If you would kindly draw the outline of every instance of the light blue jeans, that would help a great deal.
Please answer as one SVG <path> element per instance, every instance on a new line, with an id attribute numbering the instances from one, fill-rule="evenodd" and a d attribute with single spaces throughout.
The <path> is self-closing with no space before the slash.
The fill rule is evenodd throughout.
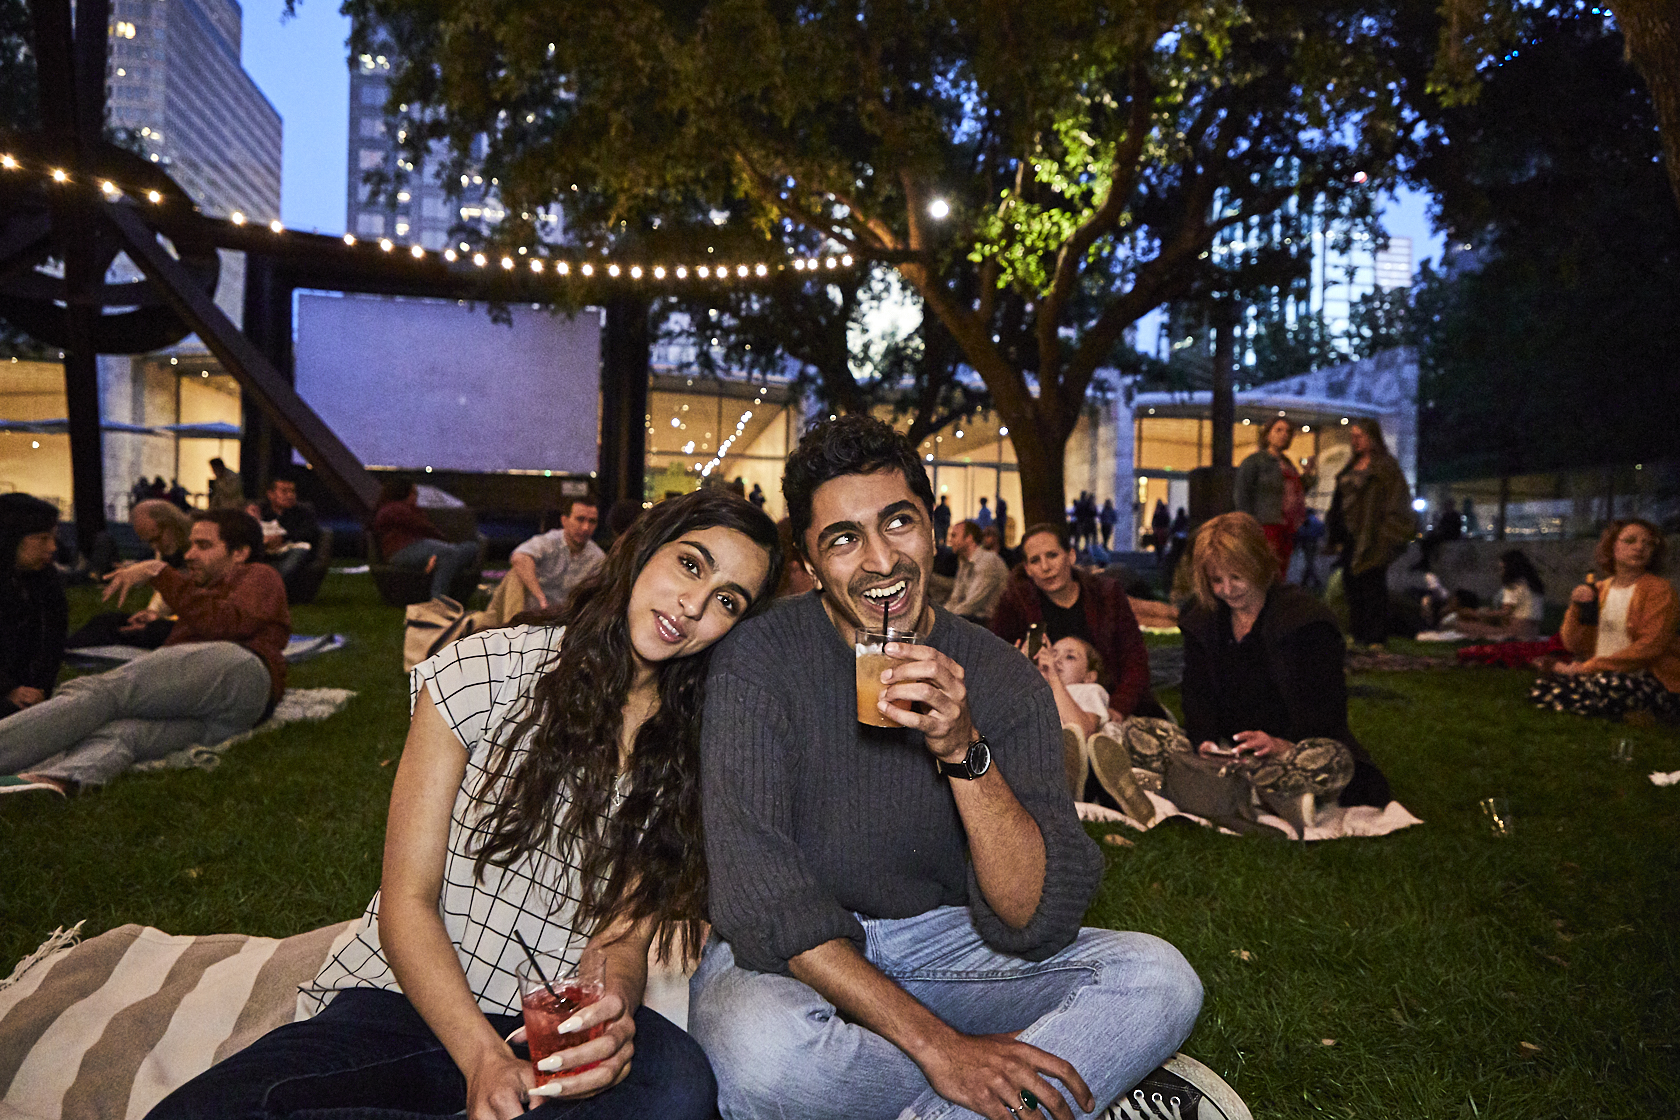
<path id="1" fill-rule="evenodd" d="M 165 646 L 103 673 L 76 678 L 62 684 L 51 698 L 0 721 L 0 774 L 27 772 L 82 785 L 101 785 L 136 762 L 155 759 L 196 743 L 213 744 L 253 727 L 265 713 L 272 679 L 262 657 L 232 642 L 214 641 Z"/>
<path id="2" fill-rule="evenodd" d="M 950 1026 L 969 1035 L 1007 1033 L 1070 1062 L 1086 1081 L 1100 1112 L 1175 1052 L 1193 1026 L 1202 1001 L 1202 984 L 1182 955 L 1170 944 L 1146 934 L 1085 928 L 1071 945 L 1042 963 L 998 953 L 983 943 L 964 908 L 944 907 L 905 920 L 861 919 L 867 934 L 866 958 Z M 719 1109 L 726 1120 L 977 1120 L 979 1115 L 938 1097 L 912 1059 L 881 1036 L 842 1019 L 832 1004 L 796 978 L 739 969 L 729 944 L 713 936 L 691 983 L 689 1030 L 705 1050 L 719 1082 Z M 1084 1111 L 1064 1092 L 1075 1118 L 1095 1115 Z"/>

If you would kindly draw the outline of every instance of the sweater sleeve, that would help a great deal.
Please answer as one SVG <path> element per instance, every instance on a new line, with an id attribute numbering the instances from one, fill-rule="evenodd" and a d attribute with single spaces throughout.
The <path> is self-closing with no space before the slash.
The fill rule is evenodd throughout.
<path id="1" fill-rule="evenodd" d="M 1584 666 L 1591 671 L 1637 672 L 1651 667 L 1673 641 L 1680 618 L 1680 603 L 1672 586 L 1662 577 L 1643 578 L 1630 603 L 1627 618 L 1629 644 L 1615 654 L 1605 657 L 1593 656 Z"/>
<path id="2" fill-rule="evenodd" d="M 1571 598 L 1561 625 L 1558 637 L 1567 650 L 1577 658 L 1587 659 L 1592 657 L 1596 648 L 1597 625 L 1587 626 L 1580 622 L 1578 604 Z M 1603 593 L 1601 589 L 1598 599 L 1602 605 Z M 1607 587 L 1607 583 L 1599 586 Z"/>
<path id="3" fill-rule="evenodd" d="M 1185 731 L 1191 743 L 1195 745 L 1218 738 L 1217 720 L 1213 703 L 1214 687 L 1211 653 L 1200 639 L 1199 632 L 1193 633 L 1189 627 L 1183 627 L 1183 660 L 1181 694 Z"/>
<path id="4" fill-rule="evenodd" d="M 971 862 L 968 871 L 969 908 L 976 930 L 993 949 L 1032 960 L 1046 959 L 1073 941 L 1103 872 L 1103 858 L 1081 824 L 1067 791 L 1058 717 L 1052 691 L 1030 662 L 1010 648 L 988 651 L 1003 670 L 995 677 L 988 671 L 984 697 L 969 693 L 974 723 L 992 746 L 994 763 L 1024 809 L 1035 819 L 1044 844 L 1047 865 L 1039 905 L 1024 927 L 1016 929 L 1004 922 L 984 899 Z"/>
<path id="5" fill-rule="evenodd" d="M 1345 647 L 1340 634 L 1332 622 L 1307 624 L 1294 632 L 1283 645 L 1284 653 L 1293 662 L 1289 676 L 1294 696 L 1284 697 L 1291 716 L 1291 738 L 1297 741 L 1307 738 L 1330 738 L 1346 743 L 1352 738 L 1347 719 L 1347 696 L 1344 666 Z"/>
<path id="6" fill-rule="evenodd" d="M 1011 578 L 1007 581 L 988 626 L 993 633 L 1012 645 L 1025 637 L 1029 623 L 1024 606 L 1023 595 L 1031 584 Z"/>
<path id="7" fill-rule="evenodd" d="M 1235 509 L 1240 512 L 1245 512 L 1258 519 L 1260 515 L 1258 506 L 1259 472 L 1262 465 L 1258 460 L 1262 452 L 1255 452 L 1244 458 L 1236 472 L 1233 497 Z"/>
<path id="8" fill-rule="evenodd" d="M 153 579 L 153 585 L 173 611 L 204 640 L 239 641 L 253 637 L 262 629 L 288 617 L 283 581 L 277 579 L 241 579 L 230 589 L 197 586 L 179 572 L 166 568 Z"/>
<path id="9" fill-rule="evenodd" d="M 706 852 L 710 877 L 709 910 L 714 929 L 730 944 L 742 968 L 786 975 L 790 958 L 831 940 L 848 939 L 862 952 L 866 946 L 861 923 L 834 898 L 808 866 L 793 837 L 796 771 L 795 752 L 789 747 L 790 723 L 777 698 L 764 688 L 715 669 L 708 681 L 701 745 L 701 790 Z"/>

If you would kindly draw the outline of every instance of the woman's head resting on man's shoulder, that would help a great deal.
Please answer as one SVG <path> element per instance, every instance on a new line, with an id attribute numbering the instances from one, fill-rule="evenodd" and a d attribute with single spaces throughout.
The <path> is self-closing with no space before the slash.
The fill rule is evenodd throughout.
<path id="1" fill-rule="evenodd" d="M 545 620 L 585 628 L 616 615 L 624 619 L 632 655 L 642 663 L 656 663 L 701 652 L 722 637 L 733 625 L 763 608 L 772 597 L 784 560 L 774 522 L 761 510 L 728 491 L 708 487 L 664 501 L 643 512 L 614 543 L 599 571 L 576 589 L 566 606 Z"/>

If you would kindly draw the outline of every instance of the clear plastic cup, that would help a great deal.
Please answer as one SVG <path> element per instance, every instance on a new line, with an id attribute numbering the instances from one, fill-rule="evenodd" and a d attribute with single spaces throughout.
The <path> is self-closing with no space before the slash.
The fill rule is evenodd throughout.
<path id="1" fill-rule="evenodd" d="M 856 645 L 856 684 L 858 721 L 869 726 L 891 728 L 900 726 L 877 709 L 882 688 L 881 673 L 906 659 L 890 656 L 884 651 L 887 643 L 922 644 L 917 632 L 890 628 L 883 630 L 866 630 L 859 633 Z M 889 701 L 890 705 L 909 711 L 910 703 L 901 701 Z"/>
<path id="2" fill-rule="evenodd" d="M 545 1072 L 535 1068 L 541 1060 L 559 1051 L 570 1049 L 600 1036 L 605 1031 L 606 1023 L 562 1034 L 557 1029 L 577 1011 L 600 1000 L 604 992 L 602 961 L 596 953 L 585 953 L 576 966 L 548 953 L 537 953 L 536 958 L 548 980 L 546 984 L 528 959 L 520 962 L 516 970 L 529 1050 L 537 1085 L 542 1085 L 559 1078 L 575 1075 L 600 1064 L 596 1062 L 557 1072 Z"/>

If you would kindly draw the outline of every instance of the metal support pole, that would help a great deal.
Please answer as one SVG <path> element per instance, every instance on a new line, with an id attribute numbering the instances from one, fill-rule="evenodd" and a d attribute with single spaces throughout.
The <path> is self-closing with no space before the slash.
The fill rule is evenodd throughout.
<path id="1" fill-rule="evenodd" d="M 211 297 L 195 287 L 184 268 L 160 244 L 155 233 L 125 203 L 104 204 L 104 216 L 117 229 L 131 258 L 161 290 L 173 310 L 192 328 L 245 390 L 256 396 L 290 442 L 299 449 L 335 493 L 357 516 L 371 522 L 380 489 L 365 467 L 297 393 L 292 386 L 217 307 Z"/>
<path id="2" fill-rule="evenodd" d="M 604 504 L 627 500 L 639 506 L 644 499 L 646 459 L 646 416 L 648 411 L 650 355 L 650 301 L 641 297 L 617 297 L 607 302 L 603 343 L 601 387 L 601 434 L 598 476 L 599 496 Z"/>
<path id="3" fill-rule="evenodd" d="M 281 273 L 281 265 L 273 258 L 246 253 L 243 334 L 287 382 L 295 386 L 292 341 L 292 286 Z M 241 446 L 241 473 L 258 494 L 265 493 L 271 481 L 291 465 L 292 446 L 262 406 L 260 398 L 249 390 L 242 391 L 243 431 Z"/>

